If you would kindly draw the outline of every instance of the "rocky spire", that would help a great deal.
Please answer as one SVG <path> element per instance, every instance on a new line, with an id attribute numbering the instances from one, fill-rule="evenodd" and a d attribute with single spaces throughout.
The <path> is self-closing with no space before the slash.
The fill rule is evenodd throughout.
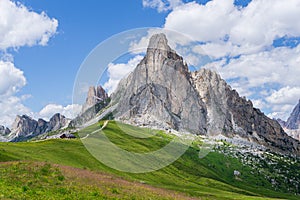
<path id="1" fill-rule="evenodd" d="M 106 100 L 108 97 L 108 95 L 104 89 L 99 85 L 100 86 L 94 87 L 95 86 L 90 86 L 88 92 L 87 96 L 86 101 L 82 108 L 82 113 L 86 112 L 85 111 L 99 102 Z"/>
<path id="2" fill-rule="evenodd" d="M 183 61 L 182 57 L 180 56 L 168 46 L 165 34 L 155 34 L 150 39 L 146 55 L 131 74 L 119 83 L 118 87 L 112 96 L 112 102 L 119 102 L 116 115 L 120 119 L 125 119 L 132 123 L 157 126 L 163 128 L 174 128 L 172 129 L 187 131 L 198 134 L 206 134 L 206 109 L 198 94 L 192 84 L 190 74 L 187 66 Z"/>

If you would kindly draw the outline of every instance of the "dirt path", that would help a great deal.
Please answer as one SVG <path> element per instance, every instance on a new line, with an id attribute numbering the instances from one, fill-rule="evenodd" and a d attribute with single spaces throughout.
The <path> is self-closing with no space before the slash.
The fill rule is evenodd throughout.
<path id="1" fill-rule="evenodd" d="M 89 136 L 94 134 L 95 133 L 104 129 L 107 125 L 109 121 L 110 120 L 106 120 L 101 128 L 92 132 L 92 133 L 86 135 L 86 136 L 80 139 L 85 139 L 89 137 Z"/>

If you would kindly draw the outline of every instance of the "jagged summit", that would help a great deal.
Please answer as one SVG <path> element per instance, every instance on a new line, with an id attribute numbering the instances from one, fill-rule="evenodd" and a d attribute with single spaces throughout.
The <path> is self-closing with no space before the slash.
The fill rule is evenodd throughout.
<path id="1" fill-rule="evenodd" d="M 296 139 L 300 141 L 300 100 L 299 100 L 297 105 L 294 108 L 289 117 L 287 121 L 282 120 L 280 119 L 276 119 L 284 129 L 285 130 L 287 134 Z"/>
<path id="2" fill-rule="evenodd" d="M 102 86 L 99 85 L 95 87 L 94 86 L 90 86 L 88 91 L 88 95 L 87 96 L 86 101 L 82 108 L 82 113 L 83 113 L 90 108 L 98 103 L 107 99 L 108 98 L 108 94 L 106 92 L 102 87 Z"/>
<path id="3" fill-rule="evenodd" d="M 150 38 L 147 50 L 149 51 L 149 50 L 153 49 L 165 51 L 170 51 L 170 47 L 168 45 L 168 41 L 165 34 L 161 33 L 157 34 L 155 34 Z"/>
<path id="4" fill-rule="evenodd" d="M 179 130 L 183 130 L 198 134 L 206 134 L 206 111 L 205 107 L 193 85 L 191 77 L 188 71 L 188 67 L 183 61 L 182 57 L 180 56 L 167 45 L 167 40 L 165 34 L 156 34 L 151 37 L 146 55 L 131 74 L 120 82 L 117 89 L 112 96 L 112 102 L 119 102 L 117 109 L 116 116 L 120 119 L 127 120 L 131 123 L 142 124 L 168 128 L 173 128 Z"/>
<path id="5" fill-rule="evenodd" d="M 12 127 L 11 131 L 7 137 L 8 141 L 21 141 L 47 132 L 54 131 L 67 126 L 69 123 L 71 121 L 64 116 L 59 113 L 57 113 L 50 118 L 49 122 L 45 121 L 46 120 L 40 119 L 36 120 L 26 115 L 17 115 Z"/>
<path id="6" fill-rule="evenodd" d="M 183 62 L 183 58 L 168 46 L 167 39 L 164 34 L 154 34 L 150 40 L 146 55 L 129 76 L 121 80 L 116 90 L 112 95 L 112 104 L 117 104 L 117 108 L 114 112 L 116 119 L 140 126 L 145 125 L 162 129 L 174 129 L 180 131 L 214 136 L 220 134 L 224 136 L 255 143 L 278 151 L 300 155 L 300 143 L 289 137 L 275 120 L 270 119 L 266 116 L 258 109 L 254 108 L 251 101 L 239 96 L 238 92 L 232 89 L 217 73 L 207 69 L 201 69 L 195 72 L 190 72 L 187 65 Z"/>

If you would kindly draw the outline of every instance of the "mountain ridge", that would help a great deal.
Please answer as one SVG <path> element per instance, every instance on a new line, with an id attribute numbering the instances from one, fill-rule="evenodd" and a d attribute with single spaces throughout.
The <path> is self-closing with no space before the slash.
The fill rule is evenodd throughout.
<path id="1" fill-rule="evenodd" d="M 51 117 L 49 121 L 44 121 L 46 120 L 39 118 L 41 119 L 36 120 L 26 115 L 17 115 L 15 120 L 13 124 L 12 125 L 11 132 L 5 136 L 6 139 L 12 142 L 14 142 L 23 141 L 31 138 L 51 131 L 55 131 L 68 126 L 70 119 L 68 119 L 64 116 L 59 113 L 56 113 Z"/>
<path id="2" fill-rule="evenodd" d="M 217 73 L 207 69 L 201 69 L 195 72 L 190 72 L 182 57 L 169 47 L 167 39 L 164 34 L 155 34 L 150 39 L 148 48 L 145 56 L 130 75 L 120 81 L 119 85 L 111 97 L 111 104 L 119 103 L 114 113 L 115 118 L 122 121 L 139 126 L 145 125 L 156 128 L 165 129 L 174 129 L 179 131 L 205 135 L 216 135 L 220 134 L 229 137 L 237 136 L 241 138 L 264 146 L 277 151 L 300 155 L 300 142 L 288 136 L 277 121 L 270 119 L 258 109 L 253 107 L 252 102 L 239 96 L 238 92 L 232 89 Z"/>

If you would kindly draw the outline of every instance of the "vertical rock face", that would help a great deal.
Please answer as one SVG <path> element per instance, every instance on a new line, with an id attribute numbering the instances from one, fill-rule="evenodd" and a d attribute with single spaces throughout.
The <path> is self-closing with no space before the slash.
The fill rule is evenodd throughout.
<path id="1" fill-rule="evenodd" d="M 232 90 L 230 86 L 215 72 L 205 69 L 201 69 L 198 71 L 192 73 L 193 80 L 199 94 L 207 107 L 208 119 L 208 133 L 213 135 L 216 134 L 222 134 L 230 137 L 237 135 L 252 142 L 253 142 L 275 149 L 282 151 L 291 152 L 299 154 L 300 152 L 300 143 L 287 135 L 276 120 L 273 120 L 264 115 L 259 109 L 254 108 L 252 102 L 241 97 L 239 95 L 235 90 Z"/>
<path id="2" fill-rule="evenodd" d="M 38 125 L 37 121 L 36 121 L 30 117 L 26 115 L 18 116 L 20 115 L 18 115 L 15 120 L 12 126 L 12 132 L 10 133 L 10 137 L 25 137 L 25 136 L 33 134 L 36 129 Z"/>
<path id="3" fill-rule="evenodd" d="M 286 123 L 284 120 L 278 119 L 277 120 L 284 129 L 287 134 L 292 137 L 300 141 L 300 99 L 298 103 L 295 107 L 289 117 Z"/>
<path id="4" fill-rule="evenodd" d="M 104 89 L 99 85 L 100 86 L 95 87 L 93 86 L 89 87 L 88 93 L 85 104 L 83 105 L 82 112 L 83 113 L 88 109 L 100 102 L 106 100 L 108 97 L 108 95 Z"/>
<path id="5" fill-rule="evenodd" d="M 125 79 L 120 82 L 117 89 L 112 96 L 112 102 L 118 102 L 118 106 L 116 110 L 116 117 L 120 119 L 129 121 L 136 124 L 140 124 L 158 126 L 162 128 L 173 128 L 177 130 L 183 130 L 198 134 L 206 134 L 206 107 L 199 97 L 198 93 L 193 86 L 191 77 L 187 66 L 183 61 L 182 57 L 180 56 L 168 46 L 165 34 L 158 34 L 151 37 L 146 55 L 131 74 Z"/>
<path id="6" fill-rule="evenodd" d="M 286 128 L 289 129 L 293 130 L 298 129 L 300 129 L 300 99 L 297 105 L 296 105 L 291 114 L 286 123 Z"/>
<path id="7" fill-rule="evenodd" d="M 83 105 L 81 113 L 74 119 L 70 122 L 70 126 L 72 127 L 76 127 L 80 126 L 84 124 L 95 117 L 100 110 L 107 106 L 110 101 L 110 99 L 108 95 L 104 89 L 100 86 L 101 85 L 95 87 L 93 86 L 89 87 L 89 88 L 85 104 Z"/>
<path id="8" fill-rule="evenodd" d="M 226 91 L 231 89 L 224 80 L 216 73 L 212 71 L 206 69 L 202 69 L 191 73 L 194 85 L 200 97 L 205 104 L 207 109 L 207 129 L 209 135 L 215 135 L 223 133 L 228 132 L 232 129 L 231 124 L 230 115 L 228 111 L 228 104 L 227 106 L 228 97 Z"/>
<path id="9" fill-rule="evenodd" d="M 48 131 L 55 131 L 61 128 L 66 127 L 69 123 L 71 121 L 64 116 L 59 113 L 56 113 L 55 115 L 51 117 L 49 122 L 48 125 Z"/>

